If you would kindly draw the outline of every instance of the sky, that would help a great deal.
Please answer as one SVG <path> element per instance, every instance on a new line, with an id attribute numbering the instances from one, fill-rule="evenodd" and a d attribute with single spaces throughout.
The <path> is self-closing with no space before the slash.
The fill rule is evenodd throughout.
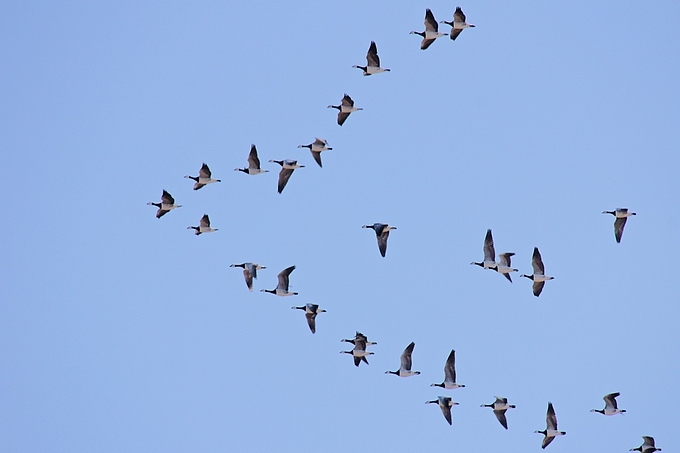
<path id="1" fill-rule="evenodd" d="M 442 1 L 220 2 L 71 2 L 6 1 L 0 5 L 0 185 L 3 195 L 0 231 L 0 446 L 7 452 L 401 451 L 449 448 L 483 452 L 539 452 L 547 402 L 552 401 L 564 436 L 553 441 L 548 451 L 628 451 L 650 434 L 666 452 L 679 450 L 673 396 L 680 374 L 678 235 L 680 76 L 678 2 L 475 2 L 459 4 L 476 28 L 464 30 L 455 42 L 443 37 L 425 51 L 419 50 L 425 8 L 431 8 L 437 20 L 450 20 L 456 4 Z M 513 281 L 468 263 L 482 260 L 483 235 L 492 228 L 497 252 L 514 252 L 513 267 L 530 274 L 533 246 L 540 249 L 550 280 L 538 299 L 532 295 L 531 282 L 514 274 Z M 355 368 L 343 342 L 358 330 L 377 343 L 368 364 Z M 458 381 L 467 387 L 446 391 L 429 385 L 443 380 L 443 365 L 451 349 L 456 349 Z M 414 341 L 413 366 L 423 374 L 405 379 L 383 373 L 398 368 L 401 351 Z M 388 72 L 366 77 L 351 65 L 363 65 L 372 39 Z M 305 167 L 295 171 L 282 194 L 276 193 L 278 166 L 268 160 L 296 159 Z M 360 226 L 376 222 L 394 225 L 385 259 L 379 255 L 374 233 Z M 610 392 L 621 392 L 618 405 L 628 413 L 610 418 L 589 412 Z M 620 207 L 634 211 L 619 245 L 614 240 L 612 216 L 600 213 Z M 194 191 L 184 175 L 196 175 L 203 161 L 222 182 Z M 292 264 L 291 298 L 259 292 L 276 286 L 276 273 Z M 339 127 L 333 109 L 345 92 L 362 108 Z M 266 175 L 249 176 L 232 169 L 245 166 L 251 143 L 257 146 Z M 247 261 L 264 264 L 251 294 L 234 264 Z M 302 313 L 289 307 L 310 302 L 325 309 L 312 336 Z M 158 219 L 148 201 L 158 202 L 164 188 L 183 206 Z M 497 394 L 510 400 L 506 432 L 487 407 Z M 301 145 L 316 137 L 326 138 L 333 150 L 322 153 L 323 169 Z M 447 425 L 438 407 L 423 404 L 439 395 L 454 397 L 453 426 Z M 205 212 L 219 231 L 196 237 L 190 229 Z"/>

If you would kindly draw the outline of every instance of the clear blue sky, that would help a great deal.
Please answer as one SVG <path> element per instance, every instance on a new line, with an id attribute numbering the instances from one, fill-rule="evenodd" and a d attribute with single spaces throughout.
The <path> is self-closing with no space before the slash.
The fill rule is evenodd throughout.
<path id="1" fill-rule="evenodd" d="M 547 402 L 552 401 L 565 436 L 550 444 L 549 451 L 628 451 L 650 434 L 665 451 L 678 451 L 675 393 L 680 375 L 678 272 L 680 75 L 677 2 L 473 2 L 460 4 L 475 28 L 419 51 L 424 11 L 429 6 L 438 20 L 450 20 L 456 4 L 449 2 L 81 2 L 8 1 L 0 5 L 0 185 L 3 195 L 0 229 L 0 450 L 8 452 L 433 451 L 443 447 L 466 451 L 539 452 Z M 551 280 L 537 300 L 527 279 L 513 280 L 468 264 L 481 258 L 485 229 L 493 228 L 497 252 L 515 251 L 513 266 L 530 273 L 532 247 L 539 246 Z M 339 341 L 357 330 L 378 342 L 368 366 L 354 367 Z M 428 386 L 443 379 L 444 360 L 456 348 L 458 380 L 468 387 L 448 392 Z M 366 77 L 350 66 L 363 63 L 371 39 L 390 73 Z M 275 286 L 277 272 L 295 263 L 291 284 L 299 297 L 282 298 L 258 292 Z M 403 379 L 383 373 L 398 366 L 400 352 L 414 340 L 413 362 L 422 375 Z M 639 214 L 628 222 L 621 245 L 614 242 L 613 217 L 600 212 L 626 206 Z M 340 128 L 327 104 L 337 104 L 345 92 L 362 108 Z M 373 232 L 359 228 L 374 221 L 395 225 L 384 260 L 379 254 Z M 519 406 L 508 413 L 509 431 L 504 431 L 486 405 L 498 394 Z M 223 182 L 194 192 L 184 174 L 195 175 L 204 161 Z M 232 169 L 244 166 L 251 142 L 257 145 L 267 175 L 247 176 Z M 301 161 L 282 195 L 276 193 L 277 158 Z M 147 201 L 157 201 L 166 188 L 183 207 L 158 220 Z M 246 261 L 266 265 L 250 294 L 234 264 Z M 324 152 L 322 170 L 300 145 L 317 136 L 326 138 L 334 151 Z M 316 336 L 309 332 L 302 313 L 289 307 L 314 302 L 329 311 L 318 316 Z M 602 395 L 617 391 L 624 416 L 606 417 L 588 411 L 603 406 Z M 453 426 L 447 425 L 437 407 L 423 404 L 439 395 L 454 396 Z M 196 237 L 188 229 L 206 212 L 219 232 Z"/>

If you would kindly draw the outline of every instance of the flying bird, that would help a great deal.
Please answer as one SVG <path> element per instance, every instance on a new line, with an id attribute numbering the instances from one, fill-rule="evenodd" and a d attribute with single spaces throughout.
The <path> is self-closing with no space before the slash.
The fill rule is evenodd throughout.
<path id="1" fill-rule="evenodd" d="M 174 199 L 168 191 L 164 190 L 161 197 L 161 203 L 148 202 L 147 205 L 152 205 L 158 207 L 158 210 L 156 214 L 156 219 L 161 217 L 171 210 L 181 207 L 183 205 L 176 205 Z"/>
<path id="2" fill-rule="evenodd" d="M 377 344 L 375 343 L 368 343 L 366 337 L 361 334 L 358 331 L 354 340 L 349 340 L 343 339 L 342 342 L 347 342 L 351 343 L 355 346 L 352 351 L 340 351 L 341 354 L 348 354 L 353 356 L 354 364 L 357 368 L 362 361 L 368 365 L 369 363 L 366 358 L 366 356 L 375 354 L 366 350 L 367 344 Z"/>
<path id="3" fill-rule="evenodd" d="M 259 161 L 257 150 L 255 145 L 251 143 L 251 149 L 248 158 L 248 167 L 242 168 L 237 168 L 233 171 L 240 171 L 250 175 L 255 175 L 267 172 L 270 170 L 264 170 L 260 168 L 260 159 Z"/>
<path id="4" fill-rule="evenodd" d="M 453 389 L 465 387 L 465 385 L 460 384 L 456 383 L 455 358 L 455 350 L 451 350 L 444 367 L 445 377 L 444 382 L 440 384 L 430 384 L 433 386 L 441 387 L 445 389 Z"/>
<path id="5" fill-rule="evenodd" d="M 368 341 L 368 337 L 363 334 L 357 331 L 356 330 L 355 338 L 353 339 L 342 339 L 341 342 L 346 342 L 350 343 L 354 345 L 358 341 L 363 341 L 365 344 L 365 346 L 377 345 L 377 342 Z"/>
<path id="6" fill-rule="evenodd" d="M 438 24 L 433 15 L 430 9 L 426 9 L 425 20 L 424 18 L 425 31 L 421 32 L 411 31 L 410 34 L 415 34 L 419 35 L 424 38 L 421 43 L 421 50 L 426 50 L 436 39 L 440 37 L 447 36 L 447 34 L 438 32 Z"/>
<path id="7" fill-rule="evenodd" d="M 314 159 L 320 167 L 322 167 L 321 152 L 333 149 L 327 146 L 328 145 L 327 141 L 323 139 L 315 137 L 315 141 L 308 145 L 299 145 L 298 148 L 309 148 Z"/>
<path id="8" fill-rule="evenodd" d="M 428 401 L 424 404 L 438 404 L 445 418 L 449 425 L 452 425 L 451 409 L 454 405 L 458 405 L 459 403 L 452 401 L 451 397 L 442 396 L 438 396 L 437 400 Z"/>
<path id="9" fill-rule="evenodd" d="M 267 268 L 256 263 L 246 262 L 248 263 L 237 264 L 233 264 L 229 267 L 240 267 L 244 269 L 243 273 L 246 285 L 251 293 L 253 290 L 253 279 L 257 277 L 257 271 L 263 269 Z"/>
<path id="10" fill-rule="evenodd" d="M 378 243 L 379 250 L 382 256 L 385 257 L 387 246 L 387 242 L 390 230 L 396 230 L 397 228 L 393 226 L 386 224 L 379 223 L 375 223 L 372 225 L 363 225 L 362 228 L 370 228 L 375 231 Z"/>
<path id="11" fill-rule="evenodd" d="M 516 254 L 508 251 L 507 253 L 503 253 L 499 255 L 500 261 L 494 269 L 495 270 L 503 275 L 512 283 L 512 279 L 510 273 L 513 272 L 518 272 L 518 269 L 511 268 L 511 257 Z"/>
<path id="12" fill-rule="evenodd" d="M 451 26 L 450 36 L 451 40 L 455 40 L 465 28 L 475 27 L 475 25 L 466 23 L 466 17 L 461 8 L 457 7 L 454 13 L 454 19 L 452 22 L 444 21 L 439 22 Z"/>
<path id="13" fill-rule="evenodd" d="M 617 392 L 618 393 L 611 393 L 604 396 L 603 399 L 605 401 L 605 405 L 604 409 L 600 410 L 596 409 L 593 409 L 589 412 L 597 412 L 602 414 L 606 416 L 610 416 L 619 414 L 627 412 L 624 410 L 618 409 L 616 398 L 621 394 Z"/>
<path id="14" fill-rule="evenodd" d="M 415 342 L 411 342 L 406 348 L 402 354 L 400 360 L 400 368 L 396 371 L 386 371 L 385 374 L 392 374 L 396 375 L 400 377 L 409 377 L 415 375 L 419 375 L 421 371 L 412 371 L 412 353 L 415 346 Z"/>
<path id="15" fill-rule="evenodd" d="M 210 233 L 219 230 L 210 226 L 210 220 L 208 215 L 204 214 L 200 221 L 199 226 L 188 226 L 187 229 L 195 229 L 195 235 L 197 236 L 203 233 Z"/>
<path id="16" fill-rule="evenodd" d="M 496 401 L 494 403 L 486 405 L 482 405 L 479 407 L 489 407 L 493 409 L 494 414 L 500 423 L 506 430 L 508 429 L 507 420 L 505 415 L 506 411 L 510 408 L 515 408 L 515 405 L 509 405 L 507 402 L 507 398 L 501 398 L 497 396 L 495 397 Z"/>
<path id="17" fill-rule="evenodd" d="M 389 72 L 390 69 L 380 67 L 380 60 L 377 51 L 377 47 L 374 41 L 371 41 L 368 52 L 366 56 L 367 61 L 367 65 L 365 66 L 354 65 L 353 68 L 358 68 L 363 70 L 363 75 L 366 76 L 383 72 Z"/>
<path id="18" fill-rule="evenodd" d="M 273 290 L 262 289 L 261 292 L 265 292 L 277 295 L 278 296 L 289 296 L 298 295 L 298 292 L 289 292 L 289 276 L 296 267 L 294 265 L 287 268 L 282 271 L 277 275 L 278 281 L 277 287 Z"/>
<path id="19" fill-rule="evenodd" d="M 342 126 L 350 114 L 351 113 L 356 111 L 363 110 L 363 108 L 358 108 L 354 107 L 354 102 L 351 97 L 346 94 L 345 93 L 340 105 L 329 105 L 328 108 L 334 108 L 339 110 L 337 121 L 338 125 Z"/>
<path id="20" fill-rule="evenodd" d="M 282 168 L 280 171 L 278 181 L 278 193 L 282 193 L 295 169 L 302 168 L 305 166 L 303 165 L 299 165 L 296 160 L 283 160 L 281 161 L 272 160 L 268 161 L 279 164 Z"/>
<path id="21" fill-rule="evenodd" d="M 631 449 L 628 451 L 639 451 L 642 453 L 653 453 L 656 451 L 661 451 L 662 449 L 655 447 L 655 441 L 653 437 L 647 436 L 643 436 L 643 444 L 636 448 Z"/>
<path id="22" fill-rule="evenodd" d="M 614 226 L 616 242 L 619 243 L 621 242 L 623 231 L 628 217 L 636 215 L 635 213 L 628 212 L 628 208 L 619 208 L 614 211 L 603 211 L 603 214 L 611 214 L 615 216 L 615 221 Z"/>
<path id="23" fill-rule="evenodd" d="M 566 435 L 566 432 L 562 431 L 558 431 L 557 424 L 557 420 L 554 409 L 551 403 L 549 401 L 546 416 L 546 422 L 547 426 L 546 430 L 533 432 L 545 435 L 542 443 L 542 449 L 544 449 L 553 441 L 556 436 Z"/>
<path id="24" fill-rule="evenodd" d="M 221 180 L 213 179 L 211 175 L 211 171 L 207 164 L 203 163 L 199 172 L 199 176 L 195 177 L 188 175 L 184 177 L 195 181 L 194 185 L 193 190 L 198 190 L 208 184 L 214 183 L 221 182 Z"/>
<path id="25" fill-rule="evenodd" d="M 497 267 L 497 263 L 495 261 L 495 252 L 494 243 L 492 235 L 492 230 L 488 229 L 485 237 L 483 249 L 484 253 L 484 258 L 483 262 L 471 262 L 470 264 L 477 265 L 486 269 L 493 269 Z"/>
<path id="26" fill-rule="evenodd" d="M 319 309 L 319 306 L 316 304 L 309 304 L 309 303 L 304 306 L 293 306 L 292 309 L 304 310 L 308 325 L 312 333 L 314 334 L 316 330 L 315 323 L 316 316 L 320 313 L 327 312 L 323 309 Z"/>
<path id="27" fill-rule="evenodd" d="M 545 275 L 544 265 L 542 259 L 541 255 L 537 247 L 535 247 L 533 253 L 532 259 L 533 275 L 520 274 L 520 277 L 525 277 L 531 279 L 533 283 L 532 287 L 534 296 L 539 297 L 543 289 L 545 282 L 554 279 L 554 277 Z"/>

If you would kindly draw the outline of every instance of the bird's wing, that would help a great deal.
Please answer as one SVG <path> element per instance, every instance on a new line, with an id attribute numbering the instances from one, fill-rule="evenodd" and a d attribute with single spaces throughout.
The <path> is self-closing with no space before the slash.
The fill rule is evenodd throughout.
<path id="1" fill-rule="evenodd" d="M 321 153 L 319 152 L 311 151 L 311 153 L 314 159 L 321 168 L 322 166 Z"/>
<path id="2" fill-rule="evenodd" d="M 456 38 L 460 35 L 463 30 L 464 29 L 458 28 L 459 29 L 453 28 L 452 28 L 450 32 L 450 39 L 452 40 L 456 40 Z"/>
<path id="3" fill-rule="evenodd" d="M 436 40 L 434 39 L 423 39 L 421 43 L 421 50 L 425 50 Z"/>
<path id="4" fill-rule="evenodd" d="M 496 417 L 502 426 L 506 429 L 508 429 L 507 422 L 507 420 L 505 414 L 507 410 L 503 409 L 504 410 L 495 410 L 493 411 Z"/>
<path id="5" fill-rule="evenodd" d="M 282 289 L 286 291 L 288 291 L 289 287 L 289 276 L 291 272 L 295 269 L 295 266 L 290 266 L 279 273 L 277 277 L 278 279 L 278 284 L 277 288 Z"/>
<path id="6" fill-rule="evenodd" d="M 355 366 L 358 367 L 362 359 L 362 357 L 355 356 L 353 357 Z"/>
<path id="7" fill-rule="evenodd" d="M 533 252 L 532 259 L 532 265 L 534 272 L 534 274 L 539 274 L 544 275 L 545 271 L 544 266 L 541 255 L 537 247 L 535 247 Z"/>
<path id="8" fill-rule="evenodd" d="M 251 149 L 248 158 L 249 168 L 258 169 L 260 169 L 260 161 L 258 157 L 256 146 L 253 144 L 252 146 L 251 144 Z"/>
<path id="9" fill-rule="evenodd" d="M 200 222 L 200 226 L 203 227 L 209 228 L 210 226 L 210 220 L 208 215 L 206 214 L 201 218 Z"/>
<path id="10" fill-rule="evenodd" d="M 414 342 L 410 343 L 404 351 L 401 356 L 401 369 L 406 370 L 411 370 L 412 364 L 412 353 L 415 346 Z"/>
<path id="11" fill-rule="evenodd" d="M 542 447 L 544 450 L 555 438 L 555 437 L 546 435 L 543 440 L 541 448 Z"/>
<path id="12" fill-rule="evenodd" d="M 512 283 L 512 279 L 510 273 L 503 273 L 503 274 L 506 278 L 507 279 Z"/>
<path id="13" fill-rule="evenodd" d="M 278 185 L 278 192 L 281 193 L 284 189 L 288 182 L 288 181 L 293 173 L 294 169 L 290 169 L 282 168 L 279 174 Z"/>
<path id="14" fill-rule="evenodd" d="M 455 358 L 455 350 L 452 350 L 449 355 L 445 364 L 444 370 L 445 374 L 445 382 L 451 382 L 456 383 Z"/>
<path id="15" fill-rule="evenodd" d="M 366 341 L 361 339 L 355 339 L 354 342 L 354 346 L 355 344 L 354 350 L 361 351 L 365 351 L 366 349 Z"/>
<path id="16" fill-rule="evenodd" d="M 344 94 L 343 98 L 341 102 L 341 103 L 343 106 L 352 107 L 354 106 L 354 102 L 349 95 L 345 94 Z"/>
<path id="17" fill-rule="evenodd" d="M 380 252 L 383 257 L 385 257 L 387 246 L 387 242 L 389 235 L 390 230 L 384 231 L 379 235 L 377 239 Z"/>
<path id="18" fill-rule="evenodd" d="M 320 139 L 322 138 L 315 137 L 315 140 L 313 144 L 318 146 L 323 147 L 327 145 L 327 141 L 324 139 Z"/>
<path id="19" fill-rule="evenodd" d="M 511 257 L 515 255 L 515 253 L 507 252 L 509 253 L 503 253 L 499 255 L 500 257 L 500 264 L 504 266 L 509 267 L 511 266 Z"/>
<path id="20" fill-rule="evenodd" d="M 440 404 L 440 407 L 443 414 L 446 420 L 449 424 L 450 425 L 452 425 L 451 408 L 447 401 L 444 402 L 447 404 Z M 448 398 L 444 399 L 447 400 L 451 400 Z"/>
<path id="21" fill-rule="evenodd" d="M 342 126 L 350 114 L 350 112 L 344 112 L 340 111 L 338 114 L 337 121 L 338 125 Z"/>
<path id="22" fill-rule="evenodd" d="M 168 210 L 164 210 L 161 208 L 160 208 L 157 210 L 156 217 L 159 218 L 168 213 L 170 211 Z"/>
<path id="23" fill-rule="evenodd" d="M 534 296 L 538 297 L 541 293 L 545 284 L 546 283 L 542 281 L 538 282 L 534 281 L 533 285 L 532 286 Z"/>
<path id="24" fill-rule="evenodd" d="M 454 13 L 454 21 L 456 22 L 460 22 L 464 23 L 466 21 L 466 17 L 461 8 L 459 7 L 457 7 Z"/>
<path id="25" fill-rule="evenodd" d="M 380 67 L 380 60 L 377 51 L 377 47 L 374 41 L 371 41 L 371 43 L 366 57 L 368 66 Z"/>
<path id="26" fill-rule="evenodd" d="M 252 292 L 253 282 L 253 274 L 249 271 L 250 270 L 246 267 L 243 272 L 244 278 L 247 286 L 250 291 Z"/>
<path id="27" fill-rule="evenodd" d="M 426 12 L 424 22 L 424 26 L 425 24 L 426 31 L 437 32 L 438 32 L 438 24 L 433 15 L 433 14 L 430 9 L 426 9 Z"/>
<path id="28" fill-rule="evenodd" d="M 617 243 L 621 243 L 622 236 L 627 219 L 628 218 L 624 217 L 622 218 L 618 218 L 616 219 L 614 224 L 615 236 Z"/>
<path id="29" fill-rule="evenodd" d="M 609 408 L 618 409 L 617 402 L 615 398 L 619 396 L 621 394 L 617 392 L 618 393 L 612 393 L 604 396 L 603 398 L 607 407 Z"/>
<path id="30" fill-rule="evenodd" d="M 546 423 L 549 430 L 557 430 L 557 420 L 554 409 L 551 402 L 550 404 L 549 402 L 546 417 Z"/>
<path id="31" fill-rule="evenodd" d="M 315 319 L 317 315 L 316 311 L 313 313 L 307 313 L 305 314 L 309 328 L 314 335 L 315 332 Z"/>
<path id="32" fill-rule="evenodd" d="M 208 166 L 207 164 L 203 163 L 201 168 L 199 171 L 199 177 L 202 178 L 211 178 L 211 171 Z"/>
<path id="33" fill-rule="evenodd" d="M 485 237 L 484 246 L 484 261 L 495 261 L 495 251 L 492 233 L 491 229 L 488 229 Z"/>
<path id="34" fill-rule="evenodd" d="M 164 189 L 162 195 L 161 199 L 163 204 L 173 205 L 175 203 L 175 199 L 172 197 L 170 193 L 165 190 Z"/>

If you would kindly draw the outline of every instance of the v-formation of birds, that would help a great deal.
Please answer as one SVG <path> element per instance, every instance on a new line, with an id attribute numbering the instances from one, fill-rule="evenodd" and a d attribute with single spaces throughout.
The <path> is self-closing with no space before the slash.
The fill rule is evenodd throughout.
<path id="1" fill-rule="evenodd" d="M 501 253 L 497 262 L 492 232 L 488 229 L 483 244 L 484 261 L 470 263 L 502 275 L 512 283 L 511 274 L 519 271 L 511 266 L 512 251 Z M 533 281 L 532 289 L 535 297 L 540 296 L 546 282 L 555 278 L 545 274 L 545 268 L 539 249 L 535 246 L 532 256 L 533 273 L 519 275 Z M 340 351 L 352 356 L 356 368 L 363 362 L 368 365 L 367 357 L 374 354 L 368 347 L 378 344 L 357 331 L 354 338 L 340 340 L 355 345 L 351 351 Z M 439 38 L 448 34 L 439 32 L 437 23 L 431 10 L 427 8 L 424 21 L 425 31 L 410 33 L 422 36 L 421 49 L 426 50 Z M 297 160 L 287 159 L 278 160 L 272 159 L 268 162 L 280 165 L 277 187 L 278 193 L 282 193 L 296 169 L 305 168 Z M 546 414 L 546 429 L 534 431 L 544 435 L 542 448 L 546 448 L 555 438 L 567 434 L 557 429 L 557 418 L 553 405 L 549 401 Z M 366 57 L 366 66 L 354 65 L 366 76 L 392 71 L 381 66 L 376 43 L 371 41 Z M 447 390 L 458 389 L 466 386 L 456 382 L 455 352 L 453 349 L 444 364 L 444 382 L 430 385 Z M 419 376 L 419 371 L 412 371 L 412 355 L 416 344 L 412 342 L 405 349 L 400 358 L 400 367 L 395 371 L 384 372 L 401 377 Z M 273 290 L 264 289 L 260 291 L 279 296 L 293 296 L 299 293 L 289 291 L 290 274 L 296 269 L 294 265 L 281 271 L 277 277 L 277 285 Z M 381 257 L 386 256 L 388 238 L 391 231 L 398 228 L 387 224 L 375 223 L 361 227 L 374 230 Z M 503 428 L 508 429 L 507 410 L 517 407 L 508 403 L 507 398 L 496 396 L 493 403 L 480 406 L 492 408 L 495 416 Z M 339 105 L 327 106 L 338 110 L 337 124 L 342 126 L 351 114 L 364 109 L 355 106 L 353 99 L 345 93 Z M 614 211 L 604 211 L 603 214 L 611 214 L 615 216 L 614 230 L 616 242 L 621 242 L 624 227 L 628 218 L 635 215 L 626 208 L 619 208 Z M 450 39 L 455 40 L 465 28 L 476 27 L 466 22 L 466 17 L 461 8 L 456 7 L 453 21 L 440 21 L 451 26 Z M 261 167 L 256 146 L 251 144 L 247 167 L 234 169 L 249 175 L 260 175 L 270 171 Z M 198 190 L 210 184 L 222 181 L 214 178 L 208 165 L 203 163 L 197 176 L 184 176 L 194 181 L 193 190 Z M 308 303 L 302 306 L 293 306 L 292 309 L 303 310 L 311 333 L 316 333 L 317 314 L 327 312 L 316 304 Z M 172 210 L 180 207 L 170 193 L 163 189 L 160 203 L 148 202 L 157 208 L 156 217 L 160 218 Z M 257 277 L 257 271 L 267 268 L 256 263 L 248 262 L 230 266 L 243 268 L 244 280 L 249 291 L 253 292 L 253 282 Z M 452 424 L 452 408 L 459 404 L 447 396 L 439 396 L 425 404 L 437 404 L 448 424 Z M 308 148 L 318 166 L 322 167 L 321 152 L 332 150 L 325 139 L 315 138 L 315 142 L 297 148 Z M 594 409 L 590 411 L 610 416 L 627 412 L 618 408 L 616 399 L 620 393 L 611 393 L 604 396 L 605 406 L 602 410 Z M 219 231 L 211 226 L 209 216 L 205 213 L 197 226 L 187 226 L 198 235 Z M 632 450 L 648 453 L 662 450 L 656 448 L 653 437 L 643 436 L 643 445 Z"/>

